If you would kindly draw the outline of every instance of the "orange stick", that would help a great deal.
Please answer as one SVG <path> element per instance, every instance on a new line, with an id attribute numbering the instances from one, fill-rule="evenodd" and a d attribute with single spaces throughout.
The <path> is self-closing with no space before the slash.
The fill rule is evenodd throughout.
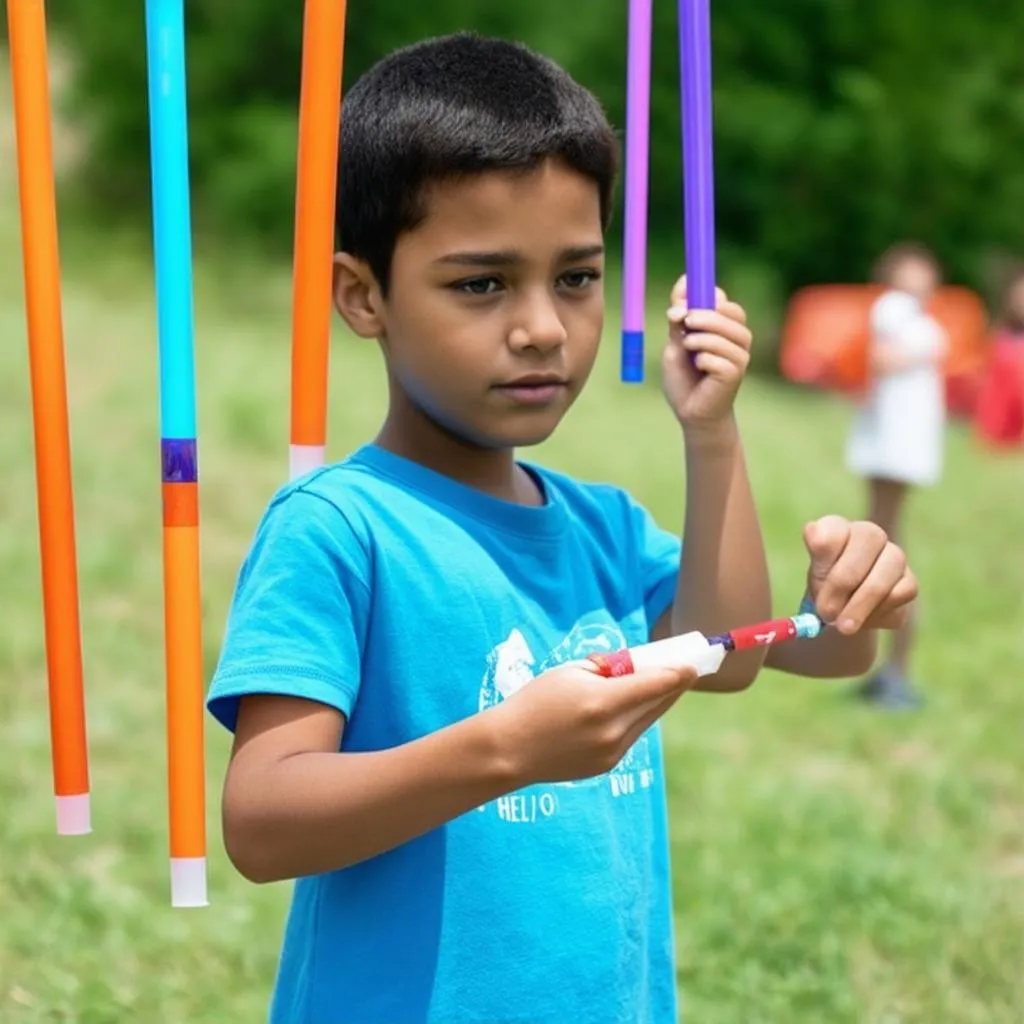
<path id="1" fill-rule="evenodd" d="M 44 0 L 7 0 L 12 71 L 34 431 L 52 757 L 58 834 L 84 834 L 91 831 L 88 763 L 80 630 L 76 548 L 61 302 L 59 251 L 52 143 Z"/>
<path id="2" fill-rule="evenodd" d="M 294 250 L 290 476 L 296 476 L 323 463 L 326 439 L 330 322 L 337 168 L 346 9 L 346 0 L 307 0 L 305 6 L 297 171 L 296 220 Z"/>
<path id="3" fill-rule="evenodd" d="M 200 553 L 198 519 L 198 485 L 193 483 L 164 483 L 164 530 L 163 528 L 166 652 L 167 741 L 170 752 L 168 783 L 172 872 L 194 875 L 205 867 L 206 845 L 203 727 L 203 661 L 201 637 L 200 578 Z M 205 905 L 205 896 L 178 905 Z M 177 888 L 197 888 L 184 881 Z"/>

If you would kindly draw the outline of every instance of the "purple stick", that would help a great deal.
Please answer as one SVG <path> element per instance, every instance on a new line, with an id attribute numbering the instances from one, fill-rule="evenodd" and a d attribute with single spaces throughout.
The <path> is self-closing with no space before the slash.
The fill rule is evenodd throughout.
<path id="1" fill-rule="evenodd" d="M 642 382 L 644 374 L 645 285 L 648 206 L 652 21 L 653 0 L 629 0 L 627 76 L 627 94 L 624 220 L 624 261 L 622 327 L 621 381 L 631 383 Z"/>
<path id="2" fill-rule="evenodd" d="M 709 0 L 679 0 L 678 10 L 680 53 L 687 292 L 687 307 L 697 309 L 715 309 L 715 244 L 710 22 Z"/>

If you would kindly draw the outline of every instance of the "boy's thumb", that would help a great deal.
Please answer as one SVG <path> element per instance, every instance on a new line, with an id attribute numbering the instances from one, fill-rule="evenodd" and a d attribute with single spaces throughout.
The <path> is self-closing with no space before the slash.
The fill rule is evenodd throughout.
<path id="1" fill-rule="evenodd" d="M 850 525 L 848 521 L 839 516 L 830 515 L 809 523 L 804 527 L 803 536 L 804 542 L 810 556 L 809 576 L 820 581 L 826 578 L 829 572 L 843 552 L 848 541 L 850 533 Z"/>

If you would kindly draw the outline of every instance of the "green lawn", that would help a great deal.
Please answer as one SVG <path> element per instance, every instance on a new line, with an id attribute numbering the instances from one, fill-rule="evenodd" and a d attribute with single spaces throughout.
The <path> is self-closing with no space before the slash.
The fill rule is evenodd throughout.
<path id="1" fill-rule="evenodd" d="M 998 459 L 979 450 L 959 427 L 952 432 L 947 478 L 911 508 L 912 555 L 925 593 L 918 669 L 930 702 L 919 716 L 887 717 L 854 705 L 845 683 L 823 684 L 768 674 L 745 696 L 686 698 L 667 721 L 681 989 L 688 1020 L 701 1024 L 1006 1023 L 1024 1021 L 1024 459 Z M 211 908 L 176 912 L 168 906 L 156 349 L 149 254 L 122 243 L 65 237 L 65 298 L 95 828 L 90 838 L 57 838 L 53 824 L 30 411 L 15 193 L 6 176 L 0 183 L 0 652 L 0 1015 L 3 1024 L 143 1022 L 224 1024 L 263 1019 L 289 889 L 253 887 L 235 876 L 220 847 L 217 798 L 229 740 L 211 724 L 208 733 Z M 212 669 L 237 566 L 265 502 L 285 476 L 287 464 L 290 282 L 286 271 L 198 268 L 196 304 L 207 666 Z M 826 510 L 860 515 L 863 497 L 840 463 L 848 410 L 832 401 L 751 379 L 741 395 L 741 414 L 770 553 L 779 612 L 793 609 L 802 588 L 801 525 Z M 610 320 L 607 350 L 587 395 L 540 457 L 554 465 L 628 486 L 670 528 L 680 523 L 683 495 L 679 443 L 656 386 L 630 390 L 616 382 L 615 320 Z M 332 363 L 331 453 L 338 457 L 371 436 L 383 405 L 382 379 L 376 350 L 338 333 Z"/>

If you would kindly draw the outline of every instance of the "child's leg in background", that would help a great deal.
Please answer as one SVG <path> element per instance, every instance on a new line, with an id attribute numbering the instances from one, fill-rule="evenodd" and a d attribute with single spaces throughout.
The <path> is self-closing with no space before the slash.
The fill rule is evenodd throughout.
<path id="1" fill-rule="evenodd" d="M 908 663 L 914 635 L 914 615 L 913 611 L 905 626 L 894 632 L 889 656 L 884 667 L 861 688 L 862 696 L 885 703 L 903 705 L 917 703 L 907 680 Z M 880 479 L 868 480 L 869 492 L 868 518 L 883 528 L 893 542 L 907 550 L 903 527 L 904 509 L 909 485 L 899 481 Z"/>

